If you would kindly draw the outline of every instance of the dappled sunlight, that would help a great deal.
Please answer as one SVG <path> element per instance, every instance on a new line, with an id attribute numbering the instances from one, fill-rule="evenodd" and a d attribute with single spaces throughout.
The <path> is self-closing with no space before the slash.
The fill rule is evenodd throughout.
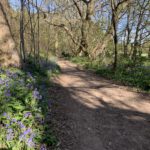
<path id="1" fill-rule="evenodd" d="M 79 149 L 86 150 L 100 150 L 98 149 L 105 150 L 109 147 L 109 149 L 119 150 L 123 148 L 123 150 L 131 149 L 136 150 L 140 147 L 149 147 L 149 136 L 150 130 L 149 126 L 150 114 L 150 104 L 149 97 L 143 95 L 143 96 L 138 93 L 129 91 L 129 90 L 122 86 L 115 85 L 108 81 L 97 77 L 85 71 L 79 70 L 75 68 L 70 69 L 68 66 L 71 65 L 70 62 L 66 62 L 66 66 L 64 66 L 64 61 L 58 62 L 62 69 L 62 74 L 60 74 L 58 78 L 54 78 L 54 86 L 50 90 L 51 95 L 54 100 L 55 97 L 56 105 L 53 110 L 55 115 L 55 119 L 54 124 L 59 130 L 60 139 L 62 142 L 62 149 L 67 146 L 69 150 L 70 149 L 75 150 Z M 69 145 L 70 141 L 74 141 L 72 145 Z M 62 62 L 63 66 L 61 66 Z"/>
<path id="2" fill-rule="evenodd" d="M 103 107 L 103 106 L 100 101 L 99 101 L 93 96 L 86 92 L 82 92 L 84 91 L 80 92 L 77 92 L 76 95 L 72 95 L 73 98 L 84 105 L 90 108 L 95 109 L 99 107 Z"/>
<path id="3" fill-rule="evenodd" d="M 73 95 L 74 99 L 78 101 L 88 107 L 91 108 L 95 109 L 99 107 L 103 107 L 101 100 L 106 102 L 107 103 L 111 103 L 113 107 L 129 110 L 133 110 L 145 113 L 149 113 L 150 115 L 150 100 L 147 96 L 145 97 L 135 92 L 132 92 L 128 90 L 124 87 L 123 86 L 119 86 L 110 83 L 106 80 L 101 79 L 95 76 L 96 75 L 91 76 L 91 73 L 85 72 L 71 67 L 76 66 L 70 62 L 68 65 L 68 61 L 61 61 L 58 63 L 61 63 L 63 70 L 64 73 L 55 79 L 54 81 L 59 84 L 68 89 Z M 74 95 L 73 92 L 75 89 L 76 93 Z"/>
<path id="4" fill-rule="evenodd" d="M 127 90 L 123 89 L 114 88 L 113 90 L 113 88 L 109 89 L 108 88 L 104 88 L 99 91 L 93 91 L 94 94 L 98 96 L 103 98 L 104 101 L 113 103 L 114 106 L 119 108 L 135 110 L 140 112 L 149 113 L 150 113 L 150 98 L 149 101 L 144 99 L 144 97 L 141 98 L 138 93 L 131 92 Z"/>
<path id="5" fill-rule="evenodd" d="M 143 117 L 139 116 L 125 116 L 126 119 L 138 121 L 145 121 L 147 120 Z"/>
<path id="6" fill-rule="evenodd" d="M 45 0 L 0 0 L 0 106 L 0 150 L 8 149 L 11 150 L 64 150 L 148 150 L 150 146 L 150 45 L 149 41 L 150 37 L 149 18 L 149 0 L 136 0 L 133 2 L 128 0 Z"/>

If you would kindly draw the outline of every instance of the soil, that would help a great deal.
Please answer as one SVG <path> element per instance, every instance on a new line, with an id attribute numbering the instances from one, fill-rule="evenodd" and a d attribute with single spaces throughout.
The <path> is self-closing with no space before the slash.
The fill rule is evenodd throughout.
<path id="1" fill-rule="evenodd" d="M 123 86 L 113 84 L 112 82 L 103 78 L 97 76 L 91 72 L 83 69 L 78 69 L 76 65 L 68 61 L 64 60 L 57 61 L 61 69 L 61 74 L 53 79 L 53 86 L 49 90 L 51 98 L 52 104 L 52 109 L 51 124 L 54 128 L 55 133 L 60 141 L 59 149 L 64 150 L 150 150 L 150 99 L 149 95 L 145 95 L 141 93 L 134 92 Z"/>

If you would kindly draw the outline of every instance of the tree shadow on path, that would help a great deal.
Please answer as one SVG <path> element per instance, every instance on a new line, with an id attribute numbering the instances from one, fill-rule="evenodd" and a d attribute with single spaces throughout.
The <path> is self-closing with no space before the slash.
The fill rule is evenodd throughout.
<path id="1" fill-rule="evenodd" d="M 150 146 L 150 114 L 139 111 L 127 105 L 126 104 L 126 108 L 121 107 L 103 99 L 103 97 L 91 94 L 90 90 L 93 89 L 93 85 L 87 89 L 87 87 L 81 86 L 74 87 L 74 85 L 70 86 L 63 86 L 56 81 L 49 89 L 50 96 L 52 100 L 52 109 L 51 124 L 55 129 L 56 134 L 59 139 L 61 143 L 60 146 L 62 150 L 124 150 L 149 150 Z M 115 86 L 106 85 L 97 88 L 102 92 L 104 88 L 113 88 Z M 135 97 L 135 99 L 140 99 L 140 94 L 139 97 Z M 69 73 L 72 71 L 68 69 Z M 88 82 L 84 76 L 83 78 Z M 72 73 L 74 75 L 74 69 Z"/>

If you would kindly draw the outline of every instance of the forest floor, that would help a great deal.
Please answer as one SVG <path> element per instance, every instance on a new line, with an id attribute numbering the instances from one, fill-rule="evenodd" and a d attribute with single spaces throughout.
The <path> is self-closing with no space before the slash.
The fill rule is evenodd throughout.
<path id="1" fill-rule="evenodd" d="M 53 79 L 53 86 L 51 86 L 49 90 L 52 101 L 52 117 L 51 124 L 54 128 L 56 135 L 60 142 L 60 149 L 63 150 L 150 150 L 150 99 L 149 95 L 134 92 L 130 89 L 124 86 L 116 85 L 110 81 L 103 78 L 97 76 L 93 73 L 89 71 L 82 69 L 78 69 L 76 65 L 68 61 L 64 60 L 59 60 L 58 64 L 61 68 L 61 74 Z"/>

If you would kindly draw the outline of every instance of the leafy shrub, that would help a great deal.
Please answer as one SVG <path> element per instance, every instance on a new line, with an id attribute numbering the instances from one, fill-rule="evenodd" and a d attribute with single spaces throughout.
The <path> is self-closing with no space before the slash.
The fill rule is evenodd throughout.
<path id="1" fill-rule="evenodd" d="M 70 59 L 71 61 L 80 65 L 87 69 L 91 69 L 95 71 L 96 71 L 97 74 L 109 79 L 111 79 L 115 81 L 119 81 L 119 83 L 121 83 L 125 85 L 133 86 L 146 91 L 150 91 L 150 67 L 149 67 L 147 62 L 145 66 L 145 62 L 148 60 L 146 60 L 142 57 L 136 64 L 136 65 L 128 58 L 124 58 L 122 57 L 119 59 L 118 66 L 117 70 L 114 72 L 109 64 L 105 65 L 101 62 L 97 60 L 91 61 L 88 58 L 84 57 L 74 57 Z"/>
<path id="2" fill-rule="evenodd" d="M 39 149 L 46 150 L 46 145 L 40 143 L 44 143 L 44 131 L 46 127 L 46 125 L 44 122 L 44 115 L 40 104 L 43 100 L 44 101 L 41 95 L 36 87 L 36 80 L 32 75 L 31 73 L 25 73 L 22 71 L 15 69 L 3 70 L 5 69 L 0 69 L 0 103 L 1 107 L 0 112 L 0 147 L 1 149 L 1 145 L 9 149 L 18 150 L 26 150 Z M 50 143 L 52 141 L 48 141 L 50 145 Z"/>
<path id="3" fill-rule="evenodd" d="M 150 70 L 140 67 L 134 68 L 118 68 L 115 72 L 109 68 L 100 68 L 96 70 L 96 73 L 100 75 L 109 79 L 114 79 L 112 80 L 118 81 L 123 84 L 126 85 L 133 86 L 143 90 L 148 91 L 150 90 Z"/>

